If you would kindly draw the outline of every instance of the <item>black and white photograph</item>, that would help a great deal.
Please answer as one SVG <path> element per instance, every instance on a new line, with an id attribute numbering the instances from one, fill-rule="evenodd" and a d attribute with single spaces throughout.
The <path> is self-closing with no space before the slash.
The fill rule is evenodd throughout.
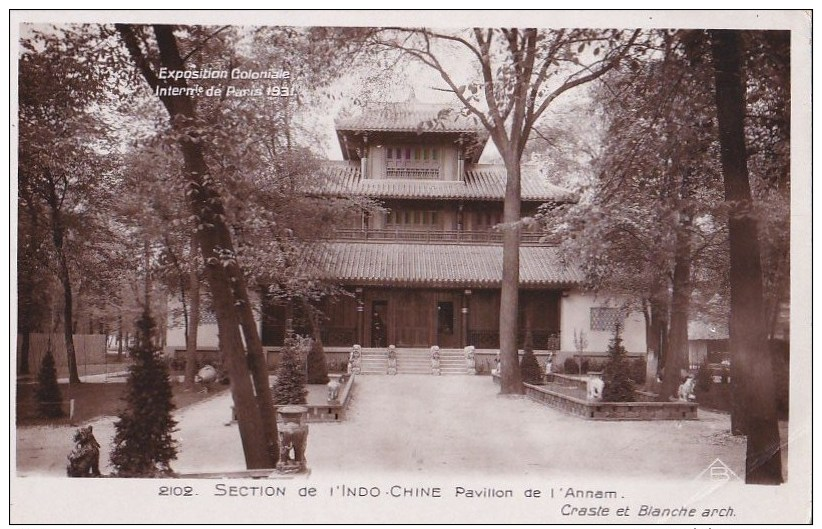
<path id="1" fill-rule="evenodd" d="M 10 348 L 10 519 L 12 523 L 573 524 L 802 524 L 811 522 L 811 11 L 10 11 Z"/>

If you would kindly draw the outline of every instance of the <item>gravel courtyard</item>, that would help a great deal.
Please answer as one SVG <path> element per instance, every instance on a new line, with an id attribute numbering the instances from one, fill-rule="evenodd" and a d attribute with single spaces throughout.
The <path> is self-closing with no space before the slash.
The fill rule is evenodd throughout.
<path id="1" fill-rule="evenodd" d="M 404 375 L 357 377 L 347 420 L 341 423 L 311 423 L 306 457 L 314 476 L 354 472 L 396 472 L 425 475 L 539 475 L 543 473 L 605 476 L 687 479 L 694 476 L 718 457 L 741 476 L 744 466 L 744 441 L 729 435 L 729 416 L 699 410 L 699 421 L 618 422 L 588 421 L 541 406 L 522 397 L 502 397 L 489 377 Z M 244 469 L 244 465 L 237 425 L 229 425 L 231 398 L 227 392 L 177 412 L 179 457 L 173 466 L 178 473 L 218 472 Z M 72 427 L 31 427 L 17 430 L 17 467 L 19 476 L 65 476 L 65 457 L 71 449 Z M 114 417 L 104 417 L 90 423 L 106 454 L 111 447 Z M 101 471 L 110 472 L 106 455 L 102 457 Z"/>

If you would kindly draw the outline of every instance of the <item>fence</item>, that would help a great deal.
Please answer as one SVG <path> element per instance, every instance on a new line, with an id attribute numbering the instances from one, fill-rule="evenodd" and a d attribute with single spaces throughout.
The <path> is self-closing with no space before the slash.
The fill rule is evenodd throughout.
<path id="1" fill-rule="evenodd" d="M 34 375 L 38 372 L 42 359 L 50 347 L 53 354 L 58 375 L 62 377 L 67 376 L 68 372 L 65 339 L 62 333 L 47 334 L 43 333 L 30 333 L 29 338 L 29 374 Z M 106 355 L 106 336 L 101 334 L 74 334 L 73 338 L 78 369 L 80 376 L 85 375 L 87 366 L 104 364 L 107 362 Z M 17 334 L 17 360 L 18 372 L 21 361 L 22 335 Z"/>

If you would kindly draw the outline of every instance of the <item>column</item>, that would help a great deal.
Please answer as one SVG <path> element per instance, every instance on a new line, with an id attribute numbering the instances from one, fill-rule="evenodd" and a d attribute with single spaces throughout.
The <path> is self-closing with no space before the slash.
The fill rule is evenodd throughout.
<path id="1" fill-rule="evenodd" d="M 461 346 L 465 347 L 472 344 L 468 344 L 468 333 L 469 311 L 469 297 L 472 291 L 467 289 L 463 291 L 461 314 L 462 321 L 461 330 Z"/>
<path id="2" fill-rule="evenodd" d="M 364 312 L 365 308 L 363 298 L 362 300 L 363 290 L 361 287 L 355 289 L 357 302 L 356 309 L 357 313 L 356 320 L 356 339 L 358 344 L 362 346 L 364 343 Z"/>

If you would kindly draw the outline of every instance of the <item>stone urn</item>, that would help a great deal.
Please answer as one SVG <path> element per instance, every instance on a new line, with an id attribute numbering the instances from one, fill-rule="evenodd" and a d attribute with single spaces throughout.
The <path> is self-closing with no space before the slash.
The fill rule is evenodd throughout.
<path id="1" fill-rule="evenodd" d="M 475 354 L 475 346 L 466 346 L 464 350 L 467 372 L 470 375 L 476 375 Z"/>
<path id="2" fill-rule="evenodd" d="M 361 374 L 361 345 L 354 345 L 350 354 L 348 365 L 348 374 Z"/>
<path id="3" fill-rule="evenodd" d="M 437 376 L 441 375 L 440 360 L 440 348 L 437 346 L 433 346 L 431 349 L 431 362 L 432 374 Z"/>
<path id="4" fill-rule="evenodd" d="M 278 408 L 278 425 L 279 459 L 276 465 L 277 472 L 289 474 L 306 472 L 307 468 L 305 457 L 305 450 L 307 445 L 308 427 L 306 423 L 307 408 L 303 406 L 288 405 Z"/>
<path id="5" fill-rule="evenodd" d="M 388 356 L 387 373 L 389 375 L 397 375 L 397 366 L 396 349 L 394 345 L 390 345 L 388 348 L 387 358 Z"/>

